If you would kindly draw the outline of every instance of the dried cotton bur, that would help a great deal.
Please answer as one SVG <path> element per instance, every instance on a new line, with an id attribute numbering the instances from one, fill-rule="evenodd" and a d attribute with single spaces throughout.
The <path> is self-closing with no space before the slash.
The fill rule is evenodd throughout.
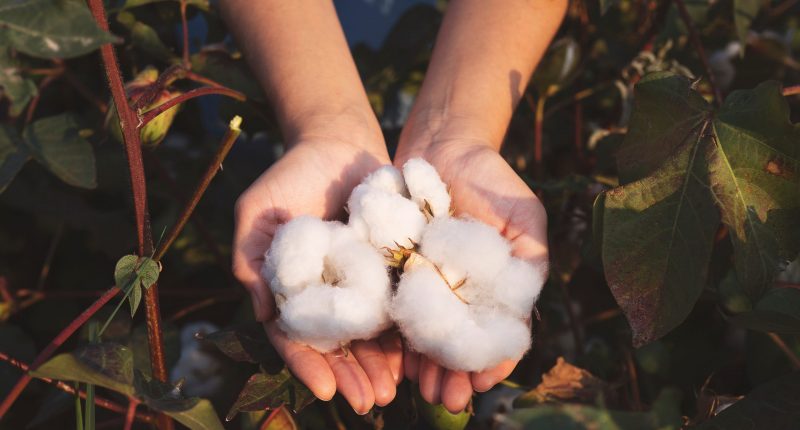
<path id="1" fill-rule="evenodd" d="M 355 339 L 370 339 L 395 322 L 411 348 L 452 369 L 474 372 L 490 368 L 507 359 L 519 359 L 530 347 L 530 314 L 548 270 L 512 256 L 510 243 L 494 228 L 475 220 L 452 217 L 451 200 L 447 187 L 431 164 L 418 158 L 407 161 L 401 172 L 389 165 L 378 169 L 353 190 L 347 205 L 349 216 L 348 225 L 306 217 L 296 218 L 280 228 L 266 256 L 264 276 L 275 295 L 280 312 L 279 325 L 292 339 L 305 343 L 322 352 L 330 351 Z M 399 282 L 392 298 L 388 266 L 397 269 Z"/>

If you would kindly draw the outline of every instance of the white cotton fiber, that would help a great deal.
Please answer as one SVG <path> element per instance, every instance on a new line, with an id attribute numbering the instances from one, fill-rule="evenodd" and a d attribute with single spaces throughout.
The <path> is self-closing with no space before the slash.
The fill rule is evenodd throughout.
<path id="1" fill-rule="evenodd" d="M 401 172 L 395 167 L 390 165 L 386 165 L 378 169 L 366 177 L 361 183 L 365 185 L 374 188 L 381 189 L 388 192 L 405 196 L 407 195 L 407 189 Z"/>
<path id="2" fill-rule="evenodd" d="M 376 249 L 360 239 L 352 229 L 338 222 L 327 222 L 311 217 L 299 217 L 280 227 L 266 256 L 263 273 L 273 292 L 283 296 L 277 301 L 279 312 L 278 325 L 291 339 L 307 344 L 321 352 L 331 351 L 353 340 L 372 338 L 391 324 L 388 309 L 391 291 L 388 273 L 382 256 Z"/>
<path id="3" fill-rule="evenodd" d="M 361 183 L 353 192 L 348 202 L 350 216 L 348 224 L 365 239 L 378 248 L 397 248 L 398 244 L 407 247 L 411 247 L 413 243 L 418 242 L 427 219 L 414 203 L 397 193 L 393 193 Z"/>
<path id="4" fill-rule="evenodd" d="M 444 216 L 448 216 L 450 212 L 451 199 L 447 187 L 441 179 L 433 166 L 421 158 L 414 158 L 407 161 L 403 167 L 403 176 L 411 198 L 421 209 L 425 208 L 426 202 L 434 217 Z"/>
<path id="5" fill-rule="evenodd" d="M 516 258 L 512 258 L 492 283 L 493 287 L 492 292 L 496 301 L 504 306 L 516 316 L 522 318 L 529 318 L 534 304 L 546 279 L 547 271 L 546 266 L 537 267 L 523 260 Z"/>

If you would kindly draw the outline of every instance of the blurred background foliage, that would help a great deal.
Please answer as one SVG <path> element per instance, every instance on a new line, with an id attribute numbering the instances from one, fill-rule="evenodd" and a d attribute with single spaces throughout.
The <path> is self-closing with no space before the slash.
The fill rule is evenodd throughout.
<path id="1" fill-rule="evenodd" d="M 682 294 L 681 278 L 699 282 L 700 290 L 676 324 L 635 349 L 632 340 L 637 324 L 617 301 L 605 279 L 615 278 L 603 262 L 603 203 L 595 204 L 598 195 L 623 183 L 616 156 L 636 112 L 635 86 L 647 73 L 667 71 L 683 77 L 701 99 L 713 100 L 709 69 L 722 96 L 775 79 L 785 88 L 800 84 L 800 3 L 796 0 L 575 0 L 512 119 L 502 154 L 541 198 L 549 214 L 551 276 L 540 300 L 534 324 L 534 347 L 506 383 L 475 397 L 468 413 L 454 416 L 423 402 L 412 385 L 403 382 L 395 402 L 360 418 L 338 397 L 330 403 L 306 401 L 301 387 L 282 369 L 258 327 L 253 328 L 249 300 L 231 276 L 229 265 L 234 199 L 285 150 L 265 98 L 214 8 L 214 1 L 191 0 L 187 11 L 191 72 L 246 94 L 246 103 L 213 95 L 183 103 L 165 137 L 144 150 L 152 228 L 156 236 L 173 223 L 234 115 L 244 116 L 243 133 L 202 200 L 191 221 L 165 258 L 159 282 L 171 379 L 185 378 L 183 393 L 209 399 L 229 429 L 420 428 L 677 429 L 682 427 L 800 429 L 800 262 L 775 267 L 759 295 L 744 291 L 731 262 L 735 251 L 725 228 L 717 229 L 703 277 L 670 278 L 668 294 Z M 27 363 L 72 319 L 114 282 L 114 263 L 136 247 L 125 152 L 105 123 L 110 99 L 97 52 L 98 43 L 114 40 L 126 82 L 150 66 L 162 71 L 181 62 L 182 43 L 179 1 L 155 0 L 108 1 L 112 36 L 93 29 L 83 1 L 35 0 L 42 33 L 74 32 L 97 42 L 92 49 L 62 45 L 54 51 L 47 41 L 21 37 L 9 26 L 27 19 L 12 12 L 17 0 L 0 0 L 0 302 L 0 354 Z M 446 1 L 344 0 L 336 2 L 373 108 L 380 119 L 389 147 L 393 148 L 424 75 Z M 73 428 L 73 397 L 44 382 L 35 380 L 0 428 Z M 116 315 L 104 338 L 127 347 L 121 354 L 147 377 L 149 370 L 144 315 Z M 5 362 L 0 363 L 0 394 L 8 393 L 21 371 Z M 122 428 L 125 416 L 99 408 L 96 428 Z M 788 104 L 791 123 L 800 118 L 800 96 L 788 95 L 777 104 Z M 197 82 L 179 79 L 163 90 L 174 94 L 191 90 Z M 88 333 L 72 338 L 64 350 L 85 351 Z M 797 128 L 778 120 L 789 131 L 775 139 L 798 137 Z M 694 45 L 687 22 L 692 21 L 704 53 Z M 780 165 L 794 176 L 799 156 Z M 124 403 L 125 395 L 102 389 L 104 396 Z M 796 223 L 780 233 L 794 240 Z M 102 323 L 112 310 L 104 309 L 94 318 Z M 153 392 L 139 381 L 136 393 Z M 631 236 L 628 245 L 635 248 L 641 238 Z M 253 398 L 238 397 L 243 387 Z"/>

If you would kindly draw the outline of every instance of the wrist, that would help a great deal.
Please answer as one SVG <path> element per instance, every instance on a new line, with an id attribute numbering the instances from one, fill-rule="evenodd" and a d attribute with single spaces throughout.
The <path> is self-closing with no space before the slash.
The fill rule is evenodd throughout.
<path id="1" fill-rule="evenodd" d="M 370 153 L 381 155 L 387 153 L 381 130 L 373 112 L 349 107 L 338 109 L 317 110 L 296 115 L 281 122 L 281 126 L 288 149 L 298 145 L 312 142 L 345 144 Z"/>

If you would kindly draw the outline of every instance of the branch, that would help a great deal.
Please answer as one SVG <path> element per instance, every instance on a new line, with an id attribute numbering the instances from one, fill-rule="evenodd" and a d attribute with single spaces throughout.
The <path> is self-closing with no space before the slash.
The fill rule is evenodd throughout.
<path id="1" fill-rule="evenodd" d="M 77 390 L 72 386 L 65 383 L 64 382 L 41 377 L 36 378 L 53 385 L 58 389 L 72 395 L 76 395 L 86 400 L 86 392 L 82 390 Z M 95 404 L 105 409 L 122 414 L 126 413 L 126 408 L 112 401 L 95 395 Z M 0 360 L 4 361 L 20 369 L 24 372 L 28 372 L 30 367 L 25 363 L 10 357 L 0 351 Z M 154 423 L 154 416 L 144 413 L 136 413 L 135 418 L 140 421 L 148 423 Z"/>
<path id="2" fill-rule="evenodd" d="M 708 58 L 701 42 L 696 28 L 683 0 L 674 0 L 682 20 L 688 29 L 690 40 L 696 51 L 703 65 L 711 87 L 713 91 L 716 105 L 720 106 L 722 102 L 722 94 L 718 85 L 717 86 L 716 78 L 711 69 Z"/>
<path id="3" fill-rule="evenodd" d="M 210 86 L 193 89 L 188 92 L 175 97 L 143 113 L 139 120 L 137 127 L 143 127 L 162 113 L 179 104 L 194 98 L 206 95 L 216 94 L 223 95 L 242 101 L 246 101 L 246 96 L 239 92 L 225 87 L 212 87 Z"/>
<path id="4" fill-rule="evenodd" d="M 795 370 L 800 369 L 800 358 L 792 350 L 783 340 L 778 334 L 771 332 L 767 334 L 770 338 L 776 345 L 784 354 L 790 362 L 792 366 Z"/>
<path id="5" fill-rule="evenodd" d="M 241 132 L 240 128 L 241 122 L 241 118 L 237 115 L 231 121 L 223 140 L 194 191 L 191 197 L 184 207 L 178 219 L 164 239 L 160 247 L 159 251 L 155 253 L 153 258 L 157 261 L 161 259 L 166 251 L 177 238 L 185 226 L 190 217 L 213 178 L 220 169 L 222 162 L 228 153 Z"/>
<path id="6" fill-rule="evenodd" d="M 789 96 L 796 95 L 800 94 L 800 85 L 794 85 L 796 86 L 785 87 L 782 92 L 783 96 Z"/>
<path id="7" fill-rule="evenodd" d="M 65 328 L 41 351 L 30 365 L 30 370 L 35 370 L 51 357 L 57 348 L 61 345 L 76 331 L 110 300 L 117 295 L 121 290 L 115 286 L 108 290 Z M 0 405 L 0 420 L 16 400 L 31 380 L 32 376 L 26 372 L 17 382 Z"/>

